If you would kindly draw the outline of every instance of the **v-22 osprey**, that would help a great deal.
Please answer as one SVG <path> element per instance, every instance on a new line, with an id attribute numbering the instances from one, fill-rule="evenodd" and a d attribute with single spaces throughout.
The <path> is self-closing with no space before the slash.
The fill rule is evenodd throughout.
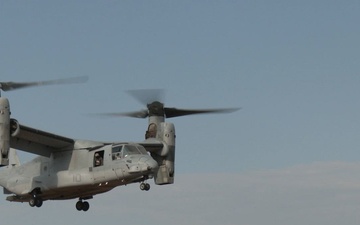
<path id="1" fill-rule="evenodd" d="M 164 107 L 164 104 L 157 99 L 159 90 L 140 90 L 129 92 L 148 107 L 144 110 L 126 113 L 110 113 L 106 116 L 126 116 L 138 118 L 148 118 L 148 124 L 144 140 L 139 142 L 105 142 L 74 139 L 58 135 L 23 125 L 15 119 L 10 117 L 10 104 L 8 99 L 0 96 L 0 165 L 4 168 L 0 169 L 0 184 L 4 189 L 4 194 L 8 194 L 7 200 L 13 202 L 28 202 L 31 207 L 41 207 L 46 200 L 56 200 L 79 199 L 76 203 L 76 209 L 80 211 L 88 211 L 90 206 L 88 200 L 99 194 L 107 192 L 118 186 L 127 185 L 133 183 L 140 183 L 140 189 L 146 191 L 150 189 L 147 179 L 154 179 L 154 183 L 158 185 L 173 184 L 175 171 L 175 127 L 173 123 L 165 122 L 165 118 L 169 118 L 195 114 L 212 113 L 226 113 L 235 111 L 239 108 L 209 109 L 193 110 Z M 13 82 L 0 82 L 0 88 L 3 92 L 27 87 L 46 85 L 74 83 L 81 83 L 87 81 L 86 77 L 64 79 L 36 82 L 17 83 Z M 20 150 L 38 155 L 39 156 L 24 164 L 20 164 L 15 150 Z"/>

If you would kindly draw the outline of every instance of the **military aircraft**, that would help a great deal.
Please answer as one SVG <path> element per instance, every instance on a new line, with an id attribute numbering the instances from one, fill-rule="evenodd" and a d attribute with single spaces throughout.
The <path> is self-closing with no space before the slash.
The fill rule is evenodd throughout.
<path id="1" fill-rule="evenodd" d="M 13 202 L 28 202 L 31 207 L 41 207 L 46 200 L 55 200 L 78 199 L 76 209 L 80 211 L 88 211 L 90 206 L 87 200 L 92 199 L 95 195 L 107 192 L 118 186 L 134 183 L 140 183 L 140 189 L 148 191 L 151 186 L 147 183 L 147 179 L 154 179 L 155 184 L 160 185 L 173 184 L 175 171 L 174 165 L 175 159 L 175 127 L 173 123 L 165 122 L 165 118 L 170 118 L 194 114 L 213 113 L 228 113 L 238 110 L 238 108 L 210 109 L 200 110 L 190 110 L 164 107 L 164 103 L 158 102 L 160 90 L 129 91 L 129 93 L 147 105 L 147 109 L 128 113 L 114 113 L 104 114 L 108 116 L 125 116 L 139 118 L 148 118 L 148 124 L 144 140 L 136 143 L 132 142 L 108 142 L 81 140 L 66 137 L 43 131 L 23 125 L 15 119 L 10 117 L 10 108 L 9 99 L 0 96 L 0 163 L 3 167 L 0 171 L 0 184 L 4 189 L 4 194 L 8 194 L 7 200 Z M 18 83 L 12 82 L 0 82 L 0 90 L 6 91 L 35 86 L 84 82 L 87 78 L 81 77 L 39 82 Z M 16 149 L 39 155 L 32 160 L 21 165 L 16 153 Z"/>

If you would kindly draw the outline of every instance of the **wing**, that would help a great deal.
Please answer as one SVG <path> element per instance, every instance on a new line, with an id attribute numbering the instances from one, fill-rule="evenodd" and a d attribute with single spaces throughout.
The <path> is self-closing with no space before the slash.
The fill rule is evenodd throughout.
<path id="1" fill-rule="evenodd" d="M 76 140 L 65 137 L 57 135 L 29 127 L 21 125 L 19 125 L 19 132 L 15 136 L 10 138 L 10 144 L 11 148 L 19 149 L 20 150 L 39 155 L 47 157 L 50 157 L 51 153 L 54 152 L 62 151 L 66 150 L 73 149 Z"/>
<path id="2" fill-rule="evenodd" d="M 151 138 L 147 139 L 143 142 L 136 143 L 142 145 L 148 152 L 153 153 L 159 153 L 157 154 L 161 155 L 161 152 L 164 146 L 164 143 L 154 138 Z"/>

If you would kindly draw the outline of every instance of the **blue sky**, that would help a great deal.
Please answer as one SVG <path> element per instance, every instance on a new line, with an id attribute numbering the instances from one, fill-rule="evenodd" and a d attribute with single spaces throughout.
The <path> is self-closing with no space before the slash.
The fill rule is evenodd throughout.
<path id="1" fill-rule="evenodd" d="M 152 202 L 162 200 L 157 204 L 173 206 L 178 210 L 162 209 L 174 218 L 184 218 L 180 211 L 187 207 L 185 220 L 172 223 L 198 223 L 200 219 L 218 212 L 215 206 L 198 211 L 192 208 L 198 206 L 197 195 L 209 206 L 214 200 L 223 208 L 230 207 L 227 212 L 221 211 L 217 218 L 230 224 L 295 224 L 293 220 L 306 217 L 309 224 L 340 224 L 337 220 L 325 219 L 335 215 L 345 224 L 356 224 L 357 212 L 348 210 L 355 203 L 343 200 L 344 207 L 327 209 L 324 204 L 335 204 L 336 199 L 325 201 L 329 197 L 310 184 L 307 170 L 316 171 L 321 168 L 322 173 L 311 173 L 312 182 L 326 173 L 330 178 L 320 189 L 343 196 L 358 196 L 357 189 L 349 189 L 346 185 L 330 186 L 335 183 L 358 185 L 354 171 L 359 171 L 360 104 L 359 100 L 360 88 L 360 53 L 359 1 L 342 1 L 0 1 L 0 67 L 1 81 L 33 81 L 86 75 L 90 78 L 86 84 L 26 89 L 2 94 L 10 99 L 12 114 L 22 124 L 74 138 L 111 141 L 142 141 L 148 121 L 124 118 L 106 119 L 88 116 L 89 113 L 132 111 L 144 107 L 125 93 L 128 89 L 162 88 L 166 90 L 165 104 L 170 107 L 190 108 L 243 107 L 240 111 L 226 115 L 209 115 L 174 118 L 170 121 L 175 123 L 177 135 L 176 171 L 179 178 L 173 186 L 154 187 L 146 196 L 138 190 L 137 185 L 121 187 L 112 192 L 95 197 L 91 202 L 91 211 L 81 216 L 81 222 L 94 221 L 96 212 L 107 218 L 110 224 L 118 222 L 117 217 L 111 215 L 108 205 L 118 209 L 123 222 L 157 224 L 165 224 L 166 221 L 147 214 L 138 215 L 125 207 L 132 207 L 142 213 L 149 207 L 134 204 L 131 200 Z M 11 213 L 22 212 L 26 215 L 52 215 L 70 224 L 80 224 L 74 208 L 75 201 L 57 202 L 46 202 L 39 211 L 22 204 L 9 203 L 0 201 L 1 210 Z M 296 206 L 284 207 L 276 189 L 289 183 L 291 190 L 283 192 Z M 208 196 L 199 189 L 202 181 L 211 190 Z M 225 192 L 237 197 L 212 198 Z M 5 222 L 17 224 L 22 222 L 10 217 Z M 238 218 L 236 207 L 247 213 Z M 205 224 L 220 224 L 214 217 Z M 22 154 L 21 158 L 26 161 L 33 156 Z M 266 204 L 274 206 L 270 212 L 266 210 Z M 294 177 L 305 184 L 293 183 Z M 305 210 L 313 204 L 313 213 Z M 242 191 L 248 194 L 245 203 Z M 162 192 L 170 198 L 160 198 Z M 268 188 L 261 191 L 257 185 Z M 320 201 L 312 201 L 314 195 Z M 343 176 L 350 177 L 345 182 Z M 58 215 L 70 215 L 65 218 Z"/>

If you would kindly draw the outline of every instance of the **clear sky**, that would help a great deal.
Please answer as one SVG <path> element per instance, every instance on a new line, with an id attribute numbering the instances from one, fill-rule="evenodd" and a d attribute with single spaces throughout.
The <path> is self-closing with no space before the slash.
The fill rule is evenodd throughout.
<path id="1" fill-rule="evenodd" d="M 143 141 L 147 121 L 128 118 L 115 118 L 107 119 L 89 116 L 89 113 L 114 112 L 126 112 L 145 108 L 127 94 L 125 90 L 161 88 L 166 90 L 165 104 L 170 107 L 191 108 L 241 107 L 240 111 L 226 115 L 207 115 L 175 118 L 170 121 L 175 123 L 177 135 L 175 184 L 168 186 L 152 186 L 151 192 L 140 192 L 137 184 L 117 188 L 90 201 L 91 209 L 86 214 L 75 211 L 76 200 L 59 202 L 45 202 L 41 209 L 31 208 L 27 205 L 0 201 L 2 224 L 93 224 L 104 221 L 108 224 L 201 224 L 258 225 L 315 224 L 319 225 L 358 224 L 360 207 L 360 105 L 359 101 L 360 91 L 360 2 L 355 0 L 341 1 L 164 1 L 0 1 L 0 81 L 33 81 L 86 75 L 90 78 L 86 84 L 36 88 L 3 93 L 10 100 L 13 117 L 22 124 L 73 138 L 110 141 Z M 20 154 L 22 160 L 30 160 L 32 155 Z"/>

